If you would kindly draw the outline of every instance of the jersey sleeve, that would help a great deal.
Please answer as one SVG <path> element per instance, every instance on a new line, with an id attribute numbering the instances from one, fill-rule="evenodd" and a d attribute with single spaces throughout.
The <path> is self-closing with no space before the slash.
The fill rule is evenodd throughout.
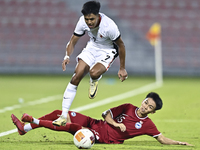
<path id="1" fill-rule="evenodd" d="M 128 104 L 123 104 L 116 107 L 111 108 L 110 111 L 111 115 L 113 119 L 125 112 L 131 104 L 130 104 L 126 103 Z"/>
<path id="2" fill-rule="evenodd" d="M 150 120 L 149 121 L 148 126 L 146 128 L 146 134 L 150 136 L 155 137 L 159 136 L 161 134 L 158 130 L 154 123 Z"/>
<path id="3" fill-rule="evenodd" d="M 85 33 L 85 22 L 83 17 L 84 16 L 80 17 L 79 21 L 77 23 L 74 31 L 74 35 L 79 36 L 83 36 Z"/>
<path id="4" fill-rule="evenodd" d="M 110 24 L 110 29 L 108 34 L 109 38 L 113 41 L 117 40 L 120 36 L 120 32 L 117 26 L 113 21 L 111 25 Z"/>

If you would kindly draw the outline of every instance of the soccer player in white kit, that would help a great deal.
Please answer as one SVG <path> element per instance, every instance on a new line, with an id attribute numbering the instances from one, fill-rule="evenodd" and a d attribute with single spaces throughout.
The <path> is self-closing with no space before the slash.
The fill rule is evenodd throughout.
<path id="1" fill-rule="evenodd" d="M 81 16 L 75 28 L 74 33 L 66 46 L 66 54 L 62 63 L 62 68 L 64 72 L 66 70 L 66 66 L 70 61 L 70 56 L 73 52 L 76 44 L 80 37 L 84 35 L 87 31 L 90 38 L 86 46 L 82 51 L 76 58 L 77 62 L 76 68 L 74 73 L 65 91 L 63 96 L 62 109 L 62 114 L 58 119 L 54 120 L 52 124 L 56 126 L 65 126 L 67 118 L 67 114 L 71 105 L 76 94 L 77 88 L 80 82 L 85 75 L 89 73 L 90 77 L 90 81 L 89 98 L 93 99 L 97 95 L 98 82 L 102 76 L 102 74 L 106 72 L 110 67 L 113 62 L 117 56 L 119 56 L 120 64 L 118 75 L 119 79 L 123 82 L 128 76 L 128 75 L 125 69 L 125 47 L 121 37 L 120 32 L 115 22 L 104 14 L 99 12 L 100 8 L 100 3 L 96 1 L 89 1 L 84 4 L 82 8 L 82 12 L 83 16 Z"/>

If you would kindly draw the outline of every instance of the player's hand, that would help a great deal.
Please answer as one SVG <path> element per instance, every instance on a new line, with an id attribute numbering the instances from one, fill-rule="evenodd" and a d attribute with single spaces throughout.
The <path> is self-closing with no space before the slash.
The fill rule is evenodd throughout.
<path id="1" fill-rule="evenodd" d="M 118 76 L 121 81 L 122 82 L 128 78 L 128 75 L 125 69 L 120 69 L 118 72 Z"/>
<path id="2" fill-rule="evenodd" d="M 186 142 L 180 142 L 177 144 L 182 145 L 193 146 L 195 146 Z"/>
<path id="3" fill-rule="evenodd" d="M 124 132 L 126 131 L 126 126 L 122 123 L 118 123 L 114 125 L 115 127 L 120 128 L 121 131 Z"/>
<path id="4" fill-rule="evenodd" d="M 66 65 L 69 64 L 70 60 L 68 57 L 66 60 L 65 58 L 62 62 L 62 68 L 64 72 L 66 69 Z"/>

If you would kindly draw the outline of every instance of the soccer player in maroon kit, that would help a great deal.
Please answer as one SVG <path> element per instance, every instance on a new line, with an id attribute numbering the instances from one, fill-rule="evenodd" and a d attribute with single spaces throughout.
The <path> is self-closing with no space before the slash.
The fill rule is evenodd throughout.
<path id="1" fill-rule="evenodd" d="M 69 111 L 67 118 L 67 122 L 66 126 L 60 126 L 60 127 L 52 125 L 52 121 L 59 116 L 63 112 L 60 110 L 56 110 L 38 119 L 36 119 L 26 113 L 22 116 L 21 120 L 24 122 L 29 122 L 29 124 L 25 124 L 20 121 L 17 117 L 12 114 L 11 117 L 14 123 L 18 129 L 19 134 L 22 135 L 26 134 L 29 131 L 36 128 L 43 127 L 58 131 L 65 131 L 70 133 L 74 135 L 76 131 L 83 128 L 87 128 L 91 130 L 94 134 L 96 138 L 96 143 L 118 144 L 122 143 L 126 140 L 140 135 L 148 135 L 153 137 L 162 144 L 186 145 L 193 146 L 186 142 L 182 142 L 173 140 L 165 137 L 160 133 L 155 125 L 148 116 L 149 113 L 155 113 L 155 111 L 161 109 L 163 104 L 161 99 L 157 93 L 151 92 L 146 97 L 143 101 L 141 106 L 139 108 L 129 103 L 123 104 L 117 107 L 114 107 L 102 113 L 103 120 L 98 120 L 81 114 L 77 112 Z"/>

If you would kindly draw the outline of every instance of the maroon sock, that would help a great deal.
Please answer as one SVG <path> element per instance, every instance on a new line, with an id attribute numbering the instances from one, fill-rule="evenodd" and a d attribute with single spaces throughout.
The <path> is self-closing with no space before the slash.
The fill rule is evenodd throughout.
<path id="1" fill-rule="evenodd" d="M 54 111 L 50 113 L 39 118 L 37 119 L 42 120 L 48 120 L 52 121 L 57 119 L 59 116 L 60 114 L 61 116 L 62 111 L 60 110 L 54 110 Z M 34 129 L 40 127 L 40 125 L 32 124 L 31 125 L 32 129 Z"/>
<path id="2" fill-rule="evenodd" d="M 75 133 L 75 132 L 82 128 L 79 124 L 73 123 L 67 123 L 66 126 L 60 126 L 60 127 L 52 125 L 52 121 L 44 120 L 40 120 L 39 126 L 40 125 L 42 127 L 44 127 L 52 130 L 59 131 L 65 131 L 71 133 L 73 136 Z"/>

